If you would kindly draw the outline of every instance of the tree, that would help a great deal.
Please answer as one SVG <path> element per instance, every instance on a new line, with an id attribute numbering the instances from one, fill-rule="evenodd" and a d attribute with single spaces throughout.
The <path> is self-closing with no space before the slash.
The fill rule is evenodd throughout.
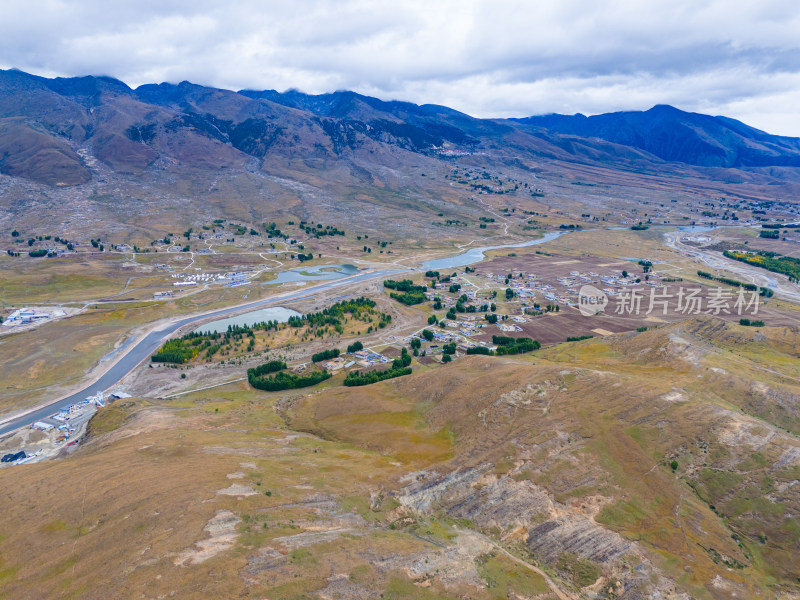
<path id="1" fill-rule="evenodd" d="M 403 367 L 407 367 L 411 364 L 412 360 L 406 348 L 403 348 L 401 354 L 401 361 L 403 365 Z"/>
<path id="2" fill-rule="evenodd" d="M 412 359 L 406 348 L 404 347 L 401 352 L 401 356 L 393 361 L 391 370 L 402 370 L 408 367 L 411 363 Z"/>
<path id="3" fill-rule="evenodd" d="M 625 270 L 622 271 L 622 276 L 623 278 L 627 278 L 628 276 L 628 272 Z"/>
<path id="4" fill-rule="evenodd" d="M 413 338 L 410 342 L 410 346 L 415 350 L 419 349 L 421 346 L 421 340 L 418 338 Z"/>
<path id="5" fill-rule="evenodd" d="M 505 292 L 506 299 L 508 300 L 512 299 L 515 295 L 514 291 L 510 288 L 507 288 Z"/>
<path id="6" fill-rule="evenodd" d="M 363 349 L 363 343 L 359 341 L 357 341 L 353 343 L 349 345 L 348 344 L 347 351 L 349 353 L 353 353 L 359 351 Z"/>
<path id="7" fill-rule="evenodd" d="M 423 329 L 421 333 L 422 333 L 422 335 L 428 342 L 432 342 L 434 340 L 434 336 L 433 332 L 427 329 Z"/>
<path id="8" fill-rule="evenodd" d="M 434 315 L 430 315 L 427 321 L 429 325 L 435 325 L 437 322 L 437 317 Z"/>
<path id="9" fill-rule="evenodd" d="M 19 237 L 20 235 L 19 231 L 15 229 L 11 233 L 12 237 Z"/>
<path id="10" fill-rule="evenodd" d="M 444 354 L 442 357 L 442 363 L 448 363 L 452 361 L 452 358 L 450 354 Z"/>

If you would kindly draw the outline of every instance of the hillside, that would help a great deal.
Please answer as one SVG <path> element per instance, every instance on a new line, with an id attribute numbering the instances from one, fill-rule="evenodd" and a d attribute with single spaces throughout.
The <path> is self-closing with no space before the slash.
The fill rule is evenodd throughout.
<path id="1" fill-rule="evenodd" d="M 470 241 L 475 234 L 434 224 L 439 215 L 453 223 L 476 221 L 489 212 L 514 207 L 562 220 L 601 210 L 614 220 L 643 201 L 679 203 L 670 207 L 673 219 L 693 219 L 700 199 L 711 200 L 727 194 L 739 202 L 792 206 L 800 188 L 797 140 L 770 136 L 727 119 L 686 114 L 664 106 L 642 113 L 592 117 L 553 117 L 516 120 L 480 120 L 442 106 L 379 100 L 347 91 L 315 96 L 294 92 L 220 90 L 186 82 L 143 85 L 134 89 L 111 77 L 44 78 L 9 69 L 0 75 L 0 229 L 29 228 L 39 235 L 76 230 L 86 235 L 125 236 L 133 243 L 148 241 L 173 229 L 193 227 L 224 214 L 253 223 L 278 218 L 334 222 L 343 227 L 402 239 L 407 219 L 413 219 L 422 239 Z"/>
<path id="2" fill-rule="evenodd" d="M 592 597 L 619 598 L 788 598 L 797 594 L 797 573 L 800 448 L 796 356 L 800 334 L 793 328 L 764 328 L 754 331 L 712 319 L 699 319 L 644 332 L 557 346 L 529 358 L 469 357 L 435 370 L 417 369 L 413 376 L 360 388 L 327 384 L 314 393 L 290 392 L 264 394 L 238 383 L 169 400 L 127 400 L 105 410 L 92 422 L 89 441 L 62 460 L 4 471 L 5 512 L 0 530 L 0 589 L 8 598 L 178 595 L 183 598 L 225 596 L 354 598 L 385 597 L 421 598 Z"/>
<path id="3" fill-rule="evenodd" d="M 614 143 L 641 149 L 666 161 L 709 167 L 800 167 L 800 139 L 767 134 L 733 119 L 686 112 L 667 105 L 658 105 L 646 111 L 619 112 L 592 116 L 555 114 L 516 119 L 518 123 L 535 130 L 540 128 L 551 132 L 586 138 L 598 138 Z"/>

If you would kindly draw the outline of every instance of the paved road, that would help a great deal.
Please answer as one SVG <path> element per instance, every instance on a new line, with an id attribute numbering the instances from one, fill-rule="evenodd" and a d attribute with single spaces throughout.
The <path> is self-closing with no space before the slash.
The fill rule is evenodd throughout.
<path id="1" fill-rule="evenodd" d="M 0 424 L 0 436 L 32 424 L 51 415 L 63 406 L 72 404 L 113 386 L 151 355 L 163 342 L 168 337 L 181 327 L 206 319 L 223 317 L 234 313 L 305 299 L 334 288 L 372 279 L 381 278 L 399 272 L 395 270 L 380 270 L 339 279 L 330 280 L 313 287 L 241 305 L 222 309 L 208 313 L 187 317 L 172 323 L 161 329 L 152 331 L 136 344 L 129 348 L 121 358 L 93 383 L 69 396 L 54 401 L 44 406 Z"/>
<path id="2" fill-rule="evenodd" d="M 795 284 L 790 283 L 785 276 L 779 276 L 766 270 L 724 257 L 721 253 L 707 251 L 702 247 L 687 246 L 680 241 L 684 232 L 677 231 L 665 234 L 666 245 L 690 257 L 697 259 L 712 268 L 726 270 L 744 277 L 747 282 L 772 289 L 777 295 L 795 302 L 800 302 L 800 294 Z"/>

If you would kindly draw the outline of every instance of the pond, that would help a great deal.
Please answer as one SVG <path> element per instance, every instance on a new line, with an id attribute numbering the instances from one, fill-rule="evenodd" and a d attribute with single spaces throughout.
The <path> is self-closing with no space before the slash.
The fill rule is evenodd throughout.
<path id="1" fill-rule="evenodd" d="M 291 316 L 303 316 L 299 312 L 282 307 L 270 307 L 247 312 L 236 316 L 215 320 L 202 325 L 195 329 L 196 332 L 210 333 L 211 332 L 221 333 L 227 331 L 229 326 L 239 326 L 252 325 L 256 323 L 271 321 L 275 321 L 283 323 L 288 321 Z"/>
<path id="2" fill-rule="evenodd" d="M 359 273 L 359 268 L 350 264 L 332 264 L 328 265 L 321 265 L 295 269 L 278 273 L 276 278 L 262 284 L 264 285 L 273 285 L 291 282 L 306 281 L 319 281 L 335 279 L 345 277 Z"/>

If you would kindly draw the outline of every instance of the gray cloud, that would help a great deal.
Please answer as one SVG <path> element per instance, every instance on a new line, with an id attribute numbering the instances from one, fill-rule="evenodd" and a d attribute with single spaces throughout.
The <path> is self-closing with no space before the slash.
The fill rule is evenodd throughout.
<path id="1" fill-rule="evenodd" d="M 671 103 L 683 109 L 731 116 L 771 132 L 800 136 L 800 28 L 800 6 L 793 0 L 754 1 L 622 0 L 453 1 L 297 0 L 291 3 L 248 0 L 228 3 L 180 0 L 113 2 L 94 0 L 5 0 L 0 6 L 0 65 L 46 75 L 109 74 L 135 86 L 143 83 L 185 80 L 234 89 L 299 89 L 312 93 L 350 89 L 384 98 L 444 104 L 477 116 L 522 116 L 549 112 L 586 113 L 648 108 L 657 103 Z"/>

